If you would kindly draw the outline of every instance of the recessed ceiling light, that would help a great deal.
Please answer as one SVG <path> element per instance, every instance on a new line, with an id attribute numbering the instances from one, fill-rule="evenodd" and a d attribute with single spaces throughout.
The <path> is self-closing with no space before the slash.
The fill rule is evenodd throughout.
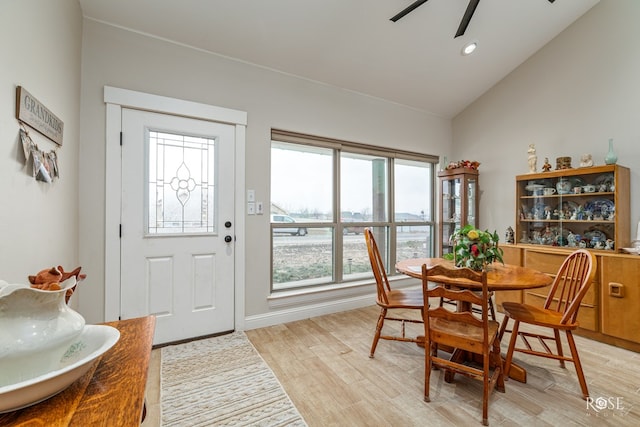
<path id="1" fill-rule="evenodd" d="M 478 41 L 474 41 L 467 44 L 462 48 L 461 53 L 464 57 L 465 56 L 469 55 L 475 51 L 478 45 Z"/>

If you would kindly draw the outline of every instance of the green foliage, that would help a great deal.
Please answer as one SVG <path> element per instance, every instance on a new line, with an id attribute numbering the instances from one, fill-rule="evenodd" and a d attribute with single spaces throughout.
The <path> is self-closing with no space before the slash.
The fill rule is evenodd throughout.
<path id="1" fill-rule="evenodd" d="M 485 266 L 497 261 L 504 263 L 502 256 L 504 251 L 498 245 L 499 237 L 496 231 L 492 232 L 478 230 L 471 225 L 467 225 L 457 231 L 452 235 L 451 239 L 453 243 L 453 253 L 443 255 L 447 259 L 454 260 L 456 266 L 470 268 L 477 271 L 481 271 Z"/>

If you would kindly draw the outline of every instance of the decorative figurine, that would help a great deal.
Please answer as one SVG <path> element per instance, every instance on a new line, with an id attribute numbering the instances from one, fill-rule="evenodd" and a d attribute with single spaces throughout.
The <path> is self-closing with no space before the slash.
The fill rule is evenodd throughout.
<path id="1" fill-rule="evenodd" d="M 605 250 L 613 250 L 614 248 L 614 241 L 611 239 L 607 239 L 605 243 Z"/>
<path id="2" fill-rule="evenodd" d="M 581 156 L 580 163 L 580 167 L 590 167 L 594 165 L 591 154 L 584 154 Z"/>
<path id="3" fill-rule="evenodd" d="M 514 242 L 514 231 L 512 227 L 510 226 L 509 226 L 506 231 L 505 236 L 505 242 L 513 244 Z"/>
<path id="4" fill-rule="evenodd" d="M 536 152 L 534 144 L 529 144 L 528 153 L 528 157 L 529 173 L 536 173 L 537 167 L 537 159 Z"/>
<path id="5" fill-rule="evenodd" d="M 548 157 L 545 157 L 545 162 L 542 168 L 544 172 L 549 172 L 551 170 L 552 166 L 549 162 L 549 161 Z"/>

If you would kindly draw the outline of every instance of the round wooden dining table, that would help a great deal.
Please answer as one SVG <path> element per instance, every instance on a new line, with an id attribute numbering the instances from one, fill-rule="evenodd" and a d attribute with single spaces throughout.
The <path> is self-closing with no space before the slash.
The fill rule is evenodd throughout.
<path id="1" fill-rule="evenodd" d="M 489 291 L 522 290 L 549 286 L 552 282 L 552 277 L 537 270 L 525 267 L 494 262 L 487 267 L 487 283 Z M 412 277 L 420 279 L 422 276 L 422 265 L 426 264 L 428 269 L 441 263 L 453 267 L 453 262 L 442 258 L 412 258 L 397 262 L 396 269 L 399 272 Z M 454 279 L 449 279 L 442 277 L 442 280 L 437 280 L 438 276 L 434 276 L 434 281 L 441 283 L 463 288 L 476 289 L 480 289 L 477 284 Z"/>
<path id="2" fill-rule="evenodd" d="M 545 287 L 551 284 L 553 280 L 551 276 L 531 268 L 499 263 L 493 263 L 487 267 L 487 286 L 489 291 L 497 292 L 511 290 L 521 290 Z M 422 279 L 422 265 L 426 264 L 428 268 L 441 264 L 448 265 L 454 268 L 454 262 L 443 258 L 413 258 L 397 262 L 395 267 L 398 272 L 418 279 Z M 473 283 L 462 280 L 437 276 L 433 276 L 430 281 L 460 288 L 466 288 L 474 290 L 481 290 L 477 283 Z M 514 362 L 510 370 L 509 377 L 520 382 L 526 383 L 526 370 Z"/>

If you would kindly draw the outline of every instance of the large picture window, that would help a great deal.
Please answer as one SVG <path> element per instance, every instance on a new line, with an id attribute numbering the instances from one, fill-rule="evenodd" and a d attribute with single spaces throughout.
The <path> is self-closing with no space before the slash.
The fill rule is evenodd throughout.
<path id="1" fill-rule="evenodd" d="M 414 257 L 431 257 L 434 253 L 434 184 L 436 157 L 299 134 L 273 130 L 271 150 L 271 229 L 272 291 L 332 284 L 338 285 L 374 277 L 370 267 L 363 231 L 365 227 L 371 227 L 386 264 L 388 274 L 393 275 L 396 260 Z"/>

